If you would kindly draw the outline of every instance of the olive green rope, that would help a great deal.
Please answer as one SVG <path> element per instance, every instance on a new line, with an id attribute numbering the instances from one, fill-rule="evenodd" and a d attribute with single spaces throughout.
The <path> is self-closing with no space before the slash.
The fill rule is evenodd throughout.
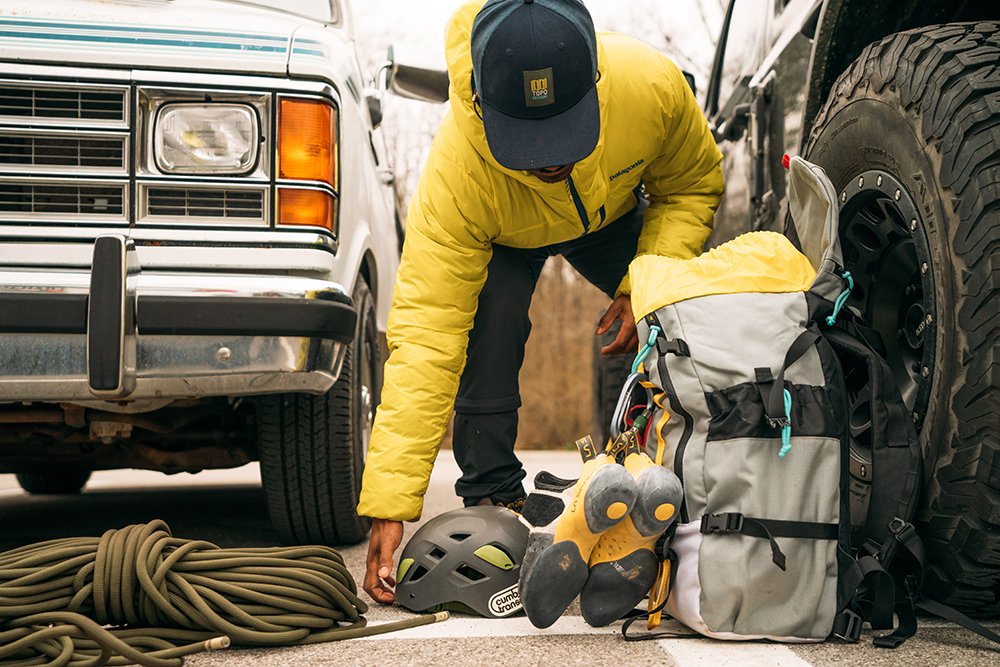
<path id="1" fill-rule="evenodd" d="M 338 551 L 324 546 L 222 549 L 210 543 L 173 538 L 165 522 L 159 520 L 107 532 L 101 538 L 71 538 L 48 541 L 0 553 L 0 667 L 89 667 L 136 664 L 152 667 L 179 667 L 184 655 L 234 646 L 291 646 L 368 636 L 423 625 L 447 618 L 447 614 L 430 615 L 369 627 L 363 615 L 369 607 L 357 596 L 356 584 Z"/>

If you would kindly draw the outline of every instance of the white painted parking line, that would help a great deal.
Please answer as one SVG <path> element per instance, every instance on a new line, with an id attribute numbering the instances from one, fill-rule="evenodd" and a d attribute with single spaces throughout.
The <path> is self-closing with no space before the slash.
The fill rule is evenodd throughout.
<path id="1" fill-rule="evenodd" d="M 563 616 L 549 628 L 539 629 L 532 626 L 527 618 L 491 619 L 453 616 L 446 621 L 386 634 L 352 640 L 357 641 L 396 639 L 405 640 L 459 639 L 477 637 L 512 637 L 590 635 L 621 635 L 621 622 L 599 628 L 590 627 L 580 616 Z M 729 642 L 706 639 L 656 639 L 656 644 L 673 658 L 676 667 L 811 667 L 811 663 L 805 662 L 784 645 L 741 642 Z M 374 628 L 381 624 L 369 624 Z"/>
<path id="2" fill-rule="evenodd" d="M 620 634 L 620 624 L 597 628 L 591 627 L 578 616 L 563 616 L 549 628 L 541 629 L 535 628 L 525 616 L 503 619 L 469 618 L 453 616 L 446 621 L 417 627 L 382 635 L 360 638 L 356 641 L 375 639 L 432 639 L 482 637 L 507 637 L 561 635 L 603 635 Z M 374 628 L 379 624 L 369 624 Z"/>
<path id="3" fill-rule="evenodd" d="M 678 667 L 811 667 L 811 663 L 805 661 L 797 656 L 786 645 L 720 641 L 705 639 L 668 639 L 657 641 L 661 648 L 673 657 Z"/>

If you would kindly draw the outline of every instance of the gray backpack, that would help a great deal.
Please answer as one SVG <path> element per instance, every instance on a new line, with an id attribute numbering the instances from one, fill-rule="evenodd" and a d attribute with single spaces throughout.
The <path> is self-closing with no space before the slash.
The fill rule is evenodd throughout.
<path id="1" fill-rule="evenodd" d="M 645 446 L 676 473 L 684 485 L 684 502 L 670 546 L 677 556 L 665 611 L 700 634 L 721 639 L 767 639 L 792 642 L 821 641 L 833 636 L 856 642 L 863 619 L 876 628 L 893 628 L 893 613 L 906 577 L 887 571 L 899 545 L 923 553 L 910 521 L 919 492 L 920 456 L 915 430 L 889 371 L 865 329 L 843 307 L 852 282 L 843 265 L 838 237 L 836 193 L 822 169 L 793 157 L 789 170 L 791 215 L 798 225 L 802 253 L 782 234 L 750 232 L 689 261 L 650 256 L 637 257 L 630 269 L 640 340 L 646 342 L 636 366 L 658 391 Z M 860 368 L 872 395 L 872 500 L 852 521 L 848 485 L 850 435 L 846 410 L 854 388 L 845 384 L 844 365 Z"/>

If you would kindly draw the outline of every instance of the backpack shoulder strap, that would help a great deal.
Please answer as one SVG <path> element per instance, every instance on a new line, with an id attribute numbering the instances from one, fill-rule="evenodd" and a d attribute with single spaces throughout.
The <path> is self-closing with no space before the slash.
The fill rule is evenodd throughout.
<path id="1" fill-rule="evenodd" d="M 840 631 L 835 627 L 834 635 L 855 642 L 861 625 L 856 620 L 865 620 L 876 630 L 893 629 L 895 615 L 900 622 L 891 634 L 874 640 L 877 646 L 897 646 L 916 632 L 915 602 L 923 585 L 925 566 L 923 546 L 911 522 L 919 496 L 922 468 L 922 457 L 915 429 L 890 368 L 871 340 L 871 330 L 857 330 L 857 334 L 835 327 L 822 328 L 823 336 L 837 353 L 846 374 L 861 375 L 865 382 L 861 395 L 846 398 L 860 409 L 866 404 L 870 423 L 871 488 L 866 517 L 863 517 L 862 543 L 850 572 L 852 591 L 844 591 L 854 599 L 838 618 Z M 895 558 L 901 545 L 906 556 Z M 854 326 L 860 323 L 850 318 Z"/>
<path id="2" fill-rule="evenodd" d="M 871 423 L 872 487 L 864 532 L 865 541 L 878 552 L 880 562 L 887 566 L 899 541 L 893 538 L 903 525 L 909 523 L 915 511 L 919 495 L 922 472 L 922 456 L 914 425 L 887 363 L 865 340 L 839 328 L 825 328 L 823 334 L 845 364 L 862 364 L 867 373 L 869 396 L 868 404 Z"/>

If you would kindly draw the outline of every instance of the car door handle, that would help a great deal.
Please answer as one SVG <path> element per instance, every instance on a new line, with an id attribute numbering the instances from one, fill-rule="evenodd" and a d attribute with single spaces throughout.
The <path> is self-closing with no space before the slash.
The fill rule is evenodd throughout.
<path id="1" fill-rule="evenodd" d="M 715 133 L 716 137 L 716 141 L 735 141 L 742 135 L 748 124 L 751 108 L 750 103 L 744 103 L 736 106 L 730 116 L 724 120 Z"/>

